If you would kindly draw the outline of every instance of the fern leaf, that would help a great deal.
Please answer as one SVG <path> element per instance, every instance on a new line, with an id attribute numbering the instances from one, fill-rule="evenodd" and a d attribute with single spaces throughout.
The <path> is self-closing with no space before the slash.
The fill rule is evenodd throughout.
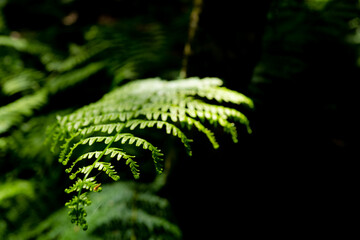
<path id="1" fill-rule="evenodd" d="M 76 172 L 72 174 L 71 174 L 69 178 L 72 180 L 75 179 L 77 174 L 80 173 L 86 174 L 89 173 L 92 168 L 91 164 L 90 166 L 86 166 L 81 168 Z"/>
<path id="2" fill-rule="evenodd" d="M 75 145 L 71 147 L 70 154 L 67 154 L 68 151 L 71 143 L 77 135 L 75 134 L 74 134 L 70 137 L 65 139 L 65 142 L 60 148 L 64 149 L 60 152 L 59 158 L 59 162 L 62 163 L 64 164 L 62 165 L 66 165 L 68 160 L 71 155 L 73 151 L 76 147 L 78 144 L 79 143 L 73 144 Z"/>
<path id="3" fill-rule="evenodd" d="M 100 143 L 101 142 L 105 142 L 103 143 L 107 144 L 113 140 L 114 138 L 113 136 L 109 137 L 100 136 L 96 136 L 94 137 L 90 137 L 86 138 L 80 142 L 84 145 L 88 144 L 90 146 L 94 144 L 96 142 Z"/>
<path id="4" fill-rule="evenodd" d="M 163 131 L 168 135 L 178 138 L 184 146 L 187 153 L 191 155 L 191 141 L 186 135 L 184 131 L 194 129 L 199 133 L 203 133 L 215 149 L 219 147 L 214 132 L 209 128 L 216 126 L 221 128 L 232 137 L 233 142 L 238 142 L 235 121 L 245 126 L 251 132 L 248 120 L 244 114 L 235 109 L 211 103 L 205 102 L 209 100 L 220 103 L 226 102 L 238 105 L 242 104 L 251 108 L 253 105 L 251 100 L 242 94 L 222 87 L 222 80 L 215 78 L 208 78 L 202 79 L 194 78 L 171 81 L 164 81 L 158 78 L 134 81 L 113 90 L 97 102 L 84 107 L 66 116 L 58 117 L 58 125 L 53 130 L 55 139 L 62 143 L 59 161 L 65 165 L 71 162 L 71 166 L 65 170 L 70 174 L 70 179 L 74 180 L 80 175 L 84 176 L 83 179 L 79 179 L 65 191 L 69 193 L 76 192 L 82 197 L 82 191 L 93 191 L 98 189 L 99 185 L 95 180 L 96 176 L 92 176 L 93 169 L 103 172 L 109 177 L 116 181 L 119 177 L 111 161 L 123 159 L 136 180 L 140 177 L 140 165 L 134 160 L 134 156 L 127 153 L 124 149 L 129 145 L 136 149 L 150 151 L 157 174 L 163 173 L 164 156 L 161 150 L 143 137 L 133 135 L 139 131 L 148 128 L 152 131 Z M 77 217 L 75 222 L 84 224 L 84 217 L 85 212 L 81 210 L 85 204 L 75 197 L 71 206 L 75 206 L 73 215 Z M 97 148 L 79 155 L 80 145 L 87 145 L 86 149 Z M 87 160 L 76 171 L 72 172 L 77 164 L 82 160 Z M 110 162 L 100 161 L 105 154 Z"/>
<path id="5" fill-rule="evenodd" d="M 191 147 L 190 144 L 191 140 L 187 138 L 185 134 L 177 127 L 173 124 L 164 121 L 152 120 L 146 120 L 134 119 L 136 120 L 131 120 L 127 122 L 128 123 L 124 126 L 130 128 L 130 130 L 134 130 L 135 128 L 139 127 L 140 129 L 151 128 L 155 126 L 158 128 L 156 129 L 162 129 L 164 125 L 165 126 L 166 132 L 168 135 L 173 135 L 174 137 L 178 137 L 184 145 L 185 148 L 187 152 L 190 157 L 192 155 L 191 151 Z"/>
<path id="6" fill-rule="evenodd" d="M 46 86 L 46 87 L 49 91 L 49 92 L 53 94 L 76 84 L 82 81 L 83 81 L 92 75 L 99 71 L 105 67 L 104 63 L 100 62 L 95 62 L 97 63 L 92 63 L 82 68 L 70 71 L 61 75 L 51 78 L 51 79 Z"/>
<path id="7" fill-rule="evenodd" d="M 119 141 L 122 143 L 120 144 L 125 144 L 127 141 L 130 145 L 134 144 L 137 147 L 143 146 L 141 147 L 146 150 L 150 150 L 152 153 L 152 157 L 155 165 L 156 171 L 160 174 L 163 170 L 161 165 L 163 160 L 162 157 L 163 155 L 159 149 L 154 146 L 149 142 L 142 138 L 136 137 L 131 134 L 127 133 L 125 134 L 118 134 L 116 138 L 115 137 L 115 142 Z M 139 166 L 136 165 L 136 163 L 134 166 L 134 172 L 132 168 L 131 171 L 133 172 L 135 178 L 137 178 L 139 174 L 134 174 L 135 173 L 139 171 L 135 168 Z M 132 162 L 133 161 L 128 159 L 127 164 Z"/>
<path id="8" fill-rule="evenodd" d="M 68 71 L 72 69 L 76 66 L 84 62 L 90 58 L 103 51 L 110 46 L 106 45 L 108 44 L 101 43 L 94 45 L 94 44 L 86 46 L 77 54 L 73 56 L 71 56 L 66 59 L 62 61 L 51 61 L 50 63 L 46 64 L 46 67 L 48 71 L 56 71 L 61 72 Z"/>
<path id="9" fill-rule="evenodd" d="M 84 208 L 85 207 L 91 204 L 91 202 L 88 197 L 87 192 L 82 194 L 74 196 L 74 197 L 65 204 L 70 210 L 68 213 L 71 218 L 71 222 L 81 226 L 83 230 L 87 230 L 88 226 L 86 221 L 85 218 L 87 214 Z M 78 207 L 81 206 L 83 207 Z"/>
<path id="10" fill-rule="evenodd" d="M 76 164 L 80 161 L 86 159 L 90 159 L 95 158 L 95 159 L 99 158 L 103 151 L 95 151 L 91 152 L 88 152 L 82 155 L 75 160 L 69 168 L 65 170 L 67 172 L 65 173 L 70 173 L 73 169 Z M 126 159 L 131 158 L 135 157 L 134 156 L 126 154 L 125 152 L 120 149 L 116 148 L 108 148 L 104 153 L 104 155 L 110 155 L 110 158 L 116 158 L 118 162 L 121 158 L 122 158 Z"/>
<path id="11" fill-rule="evenodd" d="M 128 158 L 126 161 L 126 165 L 128 165 L 129 166 L 134 178 L 137 179 L 139 179 L 140 175 L 139 166 L 136 161 L 135 162 L 132 158 Z"/>
<path id="12" fill-rule="evenodd" d="M 122 150 L 118 148 L 110 148 L 106 150 L 105 155 L 110 155 L 111 158 L 115 158 L 116 157 L 118 162 L 121 158 L 127 159 L 129 158 L 133 158 L 136 157 L 131 155 L 125 154 L 127 153 Z"/>
<path id="13" fill-rule="evenodd" d="M 120 178 L 120 176 L 116 174 L 118 173 L 113 169 L 115 167 L 110 164 L 112 163 L 106 162 L 97 162 L 94 167 L 100 171 L 104 171 L 107 175 L 115 181 L 119 180 Z"/>
<path id="14" fill-rule="evenodd" d="M 91 190 L 98 184 L 95 180 L 95 177 L 90 177 L 92 178 L 86 178 L 85 180 L 79 179 L 69 188 L 65 189 L 66 194 L 67 193 L 70 193 L 75 191 L 79 192 L 80 190 L 84 188 L 85 189 Z"/>
<path id="15" fill-rule="evenodd" d="M 33 115 L 34 111 L 42 107 L 47 101 L 47 92 L 44 90 L 40 90 L 33 94 L 25 96 L 15 101 L 4 106 L 0 107 L 0 134 L 7 132 L 11 128 L 21 123 L 24 119 L 26 117 Z"/>

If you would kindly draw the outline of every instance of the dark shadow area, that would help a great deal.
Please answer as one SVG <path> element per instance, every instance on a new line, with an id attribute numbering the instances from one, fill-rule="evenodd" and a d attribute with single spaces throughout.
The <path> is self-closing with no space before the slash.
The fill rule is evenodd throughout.
<path id="1" fill-rule="evenodd" d="M 225 164 L 207 165 L 199 179 L 218 179 L 215 193 L 211 183 L 206 181 L 196 187 L 195 194 L 200 198 L 204 195 L 202 207 L 208 202 L 208 208 L 201 213 L 207 215 L 206 221 L 210 229 L 218 229 L 214 226 L 221 226 L 220 231 L 208 232 L 208 238 L 214 233 L 236 235 L 249 234 L 271 236 L 292 236 L 306 235 L 312 232 L 322 235 L 340 234 L 354 224 L 346 220 L 346 211 L 352 211 L 348 203 L 352 201 L 352 188 L 355 175 L 350 166 L 354 166 L 359 141 L 356 137 L 359 131 L 356 111 L 358 104 L 356 83 L 359 77 L 358 56 L 358 43 L 353 42 L 357 27 L 348 27 L 357 22 L 359 10 L 357 1 L 338 2 L 334 1 L 318 5 L 306 4 L 302 1 L 273 1 L 271 5 L 255 3 L 243 3 L 239 9 L 227 2 L 221 7 L 217 5 L 205 4 L 196 47 L 190 61 L 190 71 L 192 75 L 202 75 L 211 73 L 224 78 L 228 86 L 249 94 L 255 102 L 255 110 L 249 114 L 253 131 L 253 135 L 245 137 L 245 142 L 236 147 L 226 144 L 223 151 L 199 157 L 202 161 L 215 163 L 220 161 Z M 238 220 L 236 224 L 229 220 L 231 215 Z M 195 226 L 196 220 L 188 225 Z M 215 12 L 221 18 L 214 18 Z M 239 14 L 231 14 L 236 10 Z M 217 211 L 213 210 L 215 204 Z"/>

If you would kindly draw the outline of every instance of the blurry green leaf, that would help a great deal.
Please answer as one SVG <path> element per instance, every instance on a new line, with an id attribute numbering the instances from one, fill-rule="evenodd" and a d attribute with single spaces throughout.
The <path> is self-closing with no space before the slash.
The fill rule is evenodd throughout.
<path id="1" fill-rule="evenodd" d="M 307 5 L 311 10 L 315 10 L 319 11 L 323 9 L 324 9 L 324 8 L 327 4 L 327 3 L 331 1 L 332 0 L 305 0 L 305 2 Z"/>
<path id="2" fill-rule="evenodd" d="M 3 200 L 15 197 L 15 196 L 23 194 L 30 198 L 34 198 L 35 197 L 35 193 L 33 184 L 29 181 L 23 180 L 16 180 L 12 181 L 3 183 L 5 184 L 0 184 L 0 205 Z"/>

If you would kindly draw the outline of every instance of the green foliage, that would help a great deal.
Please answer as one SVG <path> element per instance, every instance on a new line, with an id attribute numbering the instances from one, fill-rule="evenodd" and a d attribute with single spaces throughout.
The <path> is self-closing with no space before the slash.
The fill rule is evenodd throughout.
<path id="1" fill-rule="evenodd" d="M 150 12 L 149 16 L 139 18 L 139 13 L 126 13 L 119 11 L 121 16 L 111 17 L 107 10 L 90 19 L 78 6 L 79 1 L 58 1 L 46 0 L 38 2 L 15 1 L 0 1 L 0 173 L 0 239 L 68 239 L 72 237 L 76 239 L 101 239 L 105 238 L 136 239 L 181 239 L 180 229 L 170 220 L 168 202 L 158 196 L 153 184 L 145 185 L 122 183 L 107 187 L 109 181 L 132 178 L 148 181 L 147 173 L 160 173 L 166 170 L 164 165 L 165 153 L 173 147 L 170 142 L 177 142 L 183 145 L 188 155 L 192 154 L 190 136 L 207 138 L 214 148 L 220 147 L 214 133 L 224 129 L 236 143 L 237 139 L 235 121 L 245 125 L 250 132 L 246 116 L 231 107 L 238 104 L 252 105 L 251 101 L 243 95 L 219 86 L 223 83 L 217 79 L 193 79 L 170 81 L 155 79 L 136 81 L 131 80 L 160 76 L 167 79 L 177 78 L 181 62 L 181 55 L 188 24 L 188 1 L 166 3 L 166 12 L 152 4 L 145 3 L 138 7 Z M 64 209 L 47 218 L 67 201 L 73 221 L 85 227 L 85 216 L 91 227 L 88 232 L 74 231 Z M 52 125 L 59 114 L 58 123 L 48 130 L 54 141 L 44 144 L 47 126 Z M 70 14 L 79 15 L 78 21 L 65 24 L 64 19 Z M 67 167 L 64 174 L 54 155 L 60 155 L 60 161 Z M 27 20 L 18 23 L 15 15 Z M 36 19 L 41 19 L 42 27 L 38 28 Z M 48 143 L 57 154 L 51 154 Z M 73 110 L 92 102 L 96 102 L 77 110 Z M 88 193 L 103 190 L 102 194 Z M 132 4 L 121 3 L 124 7 Z M 131 82 L 120 87 L 125 81 Z M 100 7 L 108 3 L 98 3 Z M 48 220 L 39 225 L 42 219 Z M 105 97 L 99 100 L 106 93 Z"/>
<path id="2" fill-rule="evenodd" d="M 308 5 L 309 8 L 315 10 L 322 10 L 330 0 L 305 0 L 305 4 Z"/>
<path id="3" fill-rule="evenodd" d="M 66 116 L 58 117 L 58 124 L 51 130 L 53 145 L 60 145 L 61 151 L 58 161 L 64 165 L 72 164 L 66 170 L 72 180 L 76 179 L 75 183 L 64 192 L 76 194 L 66 205 L 71 209 L 69 213 L 73 222 L 87 230 L 87 224 L 85 218 L 87 214 L 84 208 L 91 203 L 87 195 L 88 191 L 100 191 L 101 187 L 96 178 L 101 170 L 116 182 L 120 177 L 115 170 L 117 165 L 112 160 L 124 160 L 129 167 L 134 178 L 138 179 L 140 175 L 140 165 L 135 160 L 130 147 L 137 149 L 135 153 L 145 150 L 150 152 L 155 166 L 155 170 L 160 175 L 163 171 L 163 154 L 161 150 L 139 133 L 146 133 L 145 131 L 135 132 L 136 129 L 144 130 L 148 128 L 152 129 L 151 134 L 158 129 L 165 129 L 167 135 L 171 135 L 179 139 L 185 147 L 187 154 L 191 155 L 190 139 L 185 135 L 184 130 L 189 129 L 195 129 L 206 136 L 214 148 L 219 147 L 213 132 L 207 126 L 220 127 L 232 136 L 233 141 L 237 143 L 237 130 L 234 122 L 244 124 L 249 132 L 251 132 L 248 120 L 242 113 L 235 109 L 214 104 L 219 103 L 243 104 L 252 108 L 252 101 L 242 94 L 222 87 L 222 80 L 215 78 L 207 78 L 203 79 L 193 78 L 170 81 L 166 81 L 156 78 L 131 82 L 110 92 L 97 102 L 84 107 Z"/>
<path id="4" fill-rule="evenodd" d="M 222 87 L 219 79 L 187 79 L 168 81 L 162 79 L 176 79 L 179 73 L 191 10 L 192 0 L 164 1 L 142 1 L 18 0 L 0 0 L 0 239 L 181 239 L 180 231 L 170 214 L 169 203 L 158 194 L 174 199 L 175 216 L 186 232 L 199 227 L 185 215 L 207 201 L 207 195 L 194 200 L 194 192 L 216 192 L 220 211 L 243 205 L 233 200 L 224 208 L 224 195 L 237 190 L 235 185 L 221 192 L 217 186 L 224 190 L 228 182 L 239 183 L 232 169 L 247 169 L 243 178 L 252 177 L 248 189 L 275 185 L 297 190 L 293 185 L 309 170 L 319 173 L 332 164 L 331 158 L 342 159 L 355 154 L 358 144 L 349 137 L 355 138 L 357 99 L 356 87 L 352 87 L 359 73 L 358 48 L 360 41 L 359 1 L 313 0 L 273 0 L 263 35 L 261 22 L 267 4 L 245 3 L 240 18 L 237 10 L 227 11 L 228 4 L 204 4 L 190 59 L 188 75 L 223 76 L 227 86 L 237 86 L 253 95 L 257 108 L 250 118 L 256 133 L 247 144 L 244 152 L 230 144 L 216 153 L 223 157 L 213 163 L 207 157 L 213 153 L 206 148 L 219 148 L 225 137 L 237 142 L 238 127 L 251 132 L 248 121 L 235 105 L 242 104 L 252 107 L 251 101 L 243 95 Z M 178 164 L 182 164 L 181 177 L 174 180 L 170 174 L 167 186 L 154 186 L 155 174 L 176 173 Z M 203 147 L 194 161 L 177 161 L 184 155 L 175 148 L 180 145 L 190 157 L 199 145 Z M 259 61 L 252 79 L 252 89 L 246 89 L 255 61 Z M 71 224 L 66 211 L 70 211 L 72 221 L 84 227 L 90 226 L 87 232 Z M 224 226 L 231 229 L 226 220 L 212 224 L 219 231 Z M 327 161 L 304 161 L 309 156 L 319 156 Z M 50 142 L 52 146 L 43 144 L 49 124 Z M 280 201 L 285 213 L 293 202 Z M 200 224 L 205 225 L 204 212 L 199 211 Z M 136 181 L 108 184 L 108 182 L 123 180 L 138 179 Z M 273 154 L 275 161 L 260 162 Z M 310 175 L 304 181 L 312 182 L 308 190 L 315 186 Z M 195 174 L 183 175 L 184 169 Z M 173 188 L 175 182 L 184 189 Z M 259 43 L 260 39 L 264 42 L 260 52 Z M 324 217 L 333 212 L 324 210 Z M 231 162 L 241 155 L 241 161 Z M 213 177 L 208 185 L 209 172 Z M 340 166 L 336 159 L 332 166 Z M 264 185 L 264 179 L 273 179 Z M 159 75 L 160 79 L 147 79 Z M 257 51 L 263 54 L 258 60 Z M 278 166 L 286 166 L 287 172 Z"/>
<path id="5" fill-rule="evenodd" d="M 78 1 L 62 1 L 58 3 L 45 0 L 40 3 L 16 1 L 0 1 L 0 170 L 1 194 L 6 193 L 8 197 L 0 199 L 0 239 L 23 239 L 27 231 L 37 225 L 38 221 L 46 217 L 63 203 L 62 195 L 66 183 L 62 181 L 63 177 L 55 158 L 44 141 L 47 126 L 56 120 L 56 115 L 64 115 L 85 104 L 98 100 L 102 95 L 126 80 L 130 80 L 156 74 L 160 76 L 163 70 L 173 76 L 178 73 L 166 65 L 169 59 L 164 58 L 169 51 L 165 51 L 165 47 L 170 47 L 169 38 L 165 39 L 164 25 L 153 19 L 140 19 L 136 16 L 117 19 L 110 23 L 99 20 L 105 15 L 100 16 L 98 21 L 92 21 L 81 16 L 81 20 L 73 25 L 58 25 L 71 8 L 76 12 Z M 110 147 L 104 155 L 126 162 L 134 175 L 138 174 L 139 166 L 132 154 L 125 154 L 123 149 Z M 97 161 L 92 171 L 100 171 L 116 181 L 121 173 L 106 161 Z M 47 24 L 47 16 L 56 16 L 57 22 L 39 30 L 33 20 L 40 18 L 43 23 Z M 30 197 L 18 187 L 17 182 L 28 181 L 31 185 L 28 190 L 37 193 Z M 160 158 L 161 153 L 156 148 L 138 140 L 137 144 L 147 147 L 154 158 Z M 79 162 L 71 175 L 74 179 L 91 170 L 83 167 L 78 169 Z M 15 5 L 15 14 L 26 20 L 21 22 L 22 26 L 18 27 L 14 22 L 12 9 Z M 83 154 L 84 160 L 90 161 L 94 157 L 98 156 L 97 149 L 87 155 Z M 100 190 L 102 186 L 92 185 L 90 181 L 87 186 L 92 189 L 96 188 Z M 35 16 L 26 17 L 33 9 L 35 9 Z M 92 84 L 96 86 L 96 92 L 92 92 Z M 86 203 L 84 196 L 79 196 L 79 199 Z M 128 136 L 123 136 L 120 142 Z"/>
<path id="6" fill-rule="evenodd" d="M 141 240 L 156 239 L 181 239 L 181 231 L 174 223 L 172 219 L 169 203 L 166 199 L 159 197 L 155 194 L 157 190 L 163 184 L 161 179 L 151 184 L 138 184 L 127 182 L 121 182 L 105 185 L 101 194 L 90 193 L 89 196 L 92 200 L 92 205 L 88 207 L 88 222 L 92 227 L 87 231 L 80 231 L 79 227 L 71 225 L 66 215 L 67 210 L 63 208 L 50 216 L 24 237 L 26 239 L 33 239 L 36 235 L 38 240 L 67 239 L 65 240 L 119 239 L 137 239 Z"/>
<path id="7" fill-rule="evenodd" d="M 105 70 L 112 78 L 112 86 L 119 84 L 122 80 L 137 77 L 140 72 L 138 66 L 144 64 L 152 66 L 161 55 L 155 53 L 163 47 L 162 30 L 156 25 L 149 25 L 141 31 L 133 30 L 133 23 L 125 28 L 121 26 L 106 27 L 92 26 L 84 35 L 86 42 L 82 47 L 74 44 L 70 45 L 68 56 L 64 57 L 48 45 L 35 40 L 18 38 L 10 36 L 0 36 L 0 51 L 9 51 L 4 56 L 0 55 L 0 61 L 3 60 L 4 64 L 0 65 L 0 88 L 3 95 L 13 101 L 8 104 L 0 104 L 0 134 L 3 134 L 33 115 L 35 111 L 40 110 L 48 104 L 48 98 L 52 97 L 58 93 L 87 81 L 94 75 Z M 32 65 L 22 60 L 24 54 L 30 54 L 33 60 L 42 64 L 42 69 L 38 70 Z M 136 35 L 136 41 L 132 38 Z M 2 101 L 7 102 L 7 98 Z"/>
<path id="8" fill-rule="evenodd" d="M 83 30 L 83 42 L 72 43 L 73 39 L 62 39 L 69 45 L 62 49 L 52 42 L 44 41 L 39 37 L 43 32 L 29 33 L 25 31 L 8 31 L 4 25 L 2 12 L 0 12 L 0 167 L 0 180 L 6 192 L 11 188 L 14 179 L 32 179 L 32 183 L 36 186 L 37 193 L 34 199 L 25 195 L 20 191 L 15 191 L 11 198 L 1 199 L 0 204 L 6 203 L 6 207 L 0 209 L 3 219 L 0 223 L 0 239 L 14 239 L 22 231 L 26 232 L 40 218 L 46 217 L 60 202 L 60 193 L 53 185 L 58 185 L 58 189 L 64 188 L 60 182 L 61 174 L 53 164 L 54 157 L 48 150 L 49 146 L 44 144 L 46 127 L 53 123 L 57 114 L 64 114 L 74 107 L 99 98 L 91 96 L 87 99 L 71 97 L 71 91 L 78 91 L 80 86 L 93 81 L 95 75 L 105 79 L 102 83 L 103 89 L 97 91 L 99 96 L 124 80 L 129 80 L 142 75 L 151 67 L 157 64 L 163 55 L 158 53 L 163 48 L 164 42 L 162 28 L 156 23 L 144 24 L 136 20 L 109 26 L 105 25 L 92 24 Z M 103 172 L 116 179 L 118 175 L 107 162 L 99 162 L 94 168 Z M 131 159 L 127 159 L 135 174 L 138 165 Z M 39 205 L 36 210 L 30 207 L 34 200 Z M 121 155 L 112 148 L 108 149 L 119 158 Z M 0 5 L 0 10 L 8 4 L 3 1 Z M 87 92 L 81 91 L 82 96 L 89 96 Z M 64 100 L 64 92 L 68 98 Z M 69 104 L 60 105 L 64 102 Z M 142 28 L 137 27 L 141 24 Z"/>
<path id="9" fill-rule="evenodd" d="M 22 180 L 14 180 L 16 181 L 8 182 L 6 183 L 1 185 L 0 197 L 0 201 L 2 201 L 6 199 L 11 198 L 21 192 L 23 194 L 31 198 L 35 197 L 34 196 L 34 188 L 32 184 L 30 182 Z"/>
<path id="10" fill-rule="evenodd" d="M 29 215 L 36 216 L 36 212 L 35 214 L 34 211 L 24 211 L 29 208 L 30 208 L 35 199 L 35 187 L 32 181 L 23 180 L 17 179 L 19 180 L 10 180 L 5 183 L 0 183 L 0 212 L 1 216 L 0 221 L 0 239 L 7 239 L 6 237 L 8 232 L 14 229 L 13 225 L 14 225 L 22 219 L 28 217 Z M 14 204 L 20 205 L 18 208 L 14 208 L 10 207 Z M 29 226 L 23 226 L 25 228 Z"/>

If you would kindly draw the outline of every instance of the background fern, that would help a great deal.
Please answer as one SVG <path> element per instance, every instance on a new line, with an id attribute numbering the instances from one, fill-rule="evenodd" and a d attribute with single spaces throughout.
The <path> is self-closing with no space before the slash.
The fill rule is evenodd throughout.
<path id="1" fill-rule="evenodd" d="M 165 50 L 173 45 L 170 40 L 164 38 L 166 30 L 161 22 L 154 19 L 141 20 L 136 17 L 125 17 L 123 22 L 109 23 L 104 16 L 70 25 L 63 24 L 61 20 L 73 11 L 82 11 L 77 9 L 77 1 L 64 3 L 50 1 L 44 5 L 50 6 L 49 16 L 56 12 L 61 14 L 55 14 L 60 22 L 60 26 L 47 18 L 43 8 L 44 1 L 36 2 L 16 1 L 1 1 L 0 7 L 0 181 L 5 193 L 10 193 L 13 185 L 19 180 L 28 182 L 36 194 L 29 197 L 20 190 L 0 201 L 0 239 L 20 239 L 43 219 L 62 206 L 66 199 L 63 190 L 68 186 L 61 179 L 67 178 L 49 150 L 49 145 L 44 145 L 46 128 L 56 121 L 56 115 L 64 115 L 79 107 L 99 99 L 104 94 L 123 82 L 150 75 L 164 73 L 169 76 L 174 75 L 173 68 L 167 64 L 177 62 Z M 40 16 L 44 17 L 42 22 L 49 25 L 37 30 L 38 24 L 27 24 Z M 12 17 L 14 8 L 17 15 L 21 15 L 26 20 L 17 25 L 17 19 Z M 175 10 L 173 17 L 186 19 L 184 12 Z M 101 88 L 97 79 L 101 79 Z"/>
<path id="2" fill-rule="evenodd" d="M 89 196 L 92 200 L 92 205 L 88 207 L 88 221 L 91 227 L 88 231 L 81 231 L 79 227 L 75 227 L 70 223 L 66 213 L 68 209 L 61 209 L 42 222 L 37 228 L 27 234 L 23 239 L 33 239 L 34 236 L 40 236 L 35 239 L 105 239 L 175 239 L 181 239 L 181 231 L 173 222 L 169 203 L 166 199 L 159 197 L 155 194 L 164 183 L 160 178 L 152 184 L 137 184 L 129 182 L 123 182 L 108 184 L 104 187 L 101 194 L 90 193 Z"/>

